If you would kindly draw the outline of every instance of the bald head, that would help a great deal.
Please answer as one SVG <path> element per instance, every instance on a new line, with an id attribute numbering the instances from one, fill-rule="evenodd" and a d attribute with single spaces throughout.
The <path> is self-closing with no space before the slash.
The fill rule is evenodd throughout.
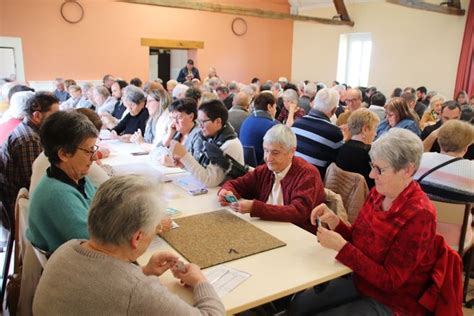
<path id="1" fill-rule="evenodd" d="M 248 94 L 244 92 L 238 92 L 240 93 L 236 94 L 233 100 L 233 104 L 239 106 L 244 107 L 242 108 L 248 109 L 249 105 L 250 98 Z"/>
<path id="2" fill-rule="evenodd" d="M 347 89 L 345 101 L 348 108 L 350 112 L 352 112 L 360 108 L 362 103 L 362 94 L 360 90 L 358 89 L 349 89 L 348 91 Z"/>

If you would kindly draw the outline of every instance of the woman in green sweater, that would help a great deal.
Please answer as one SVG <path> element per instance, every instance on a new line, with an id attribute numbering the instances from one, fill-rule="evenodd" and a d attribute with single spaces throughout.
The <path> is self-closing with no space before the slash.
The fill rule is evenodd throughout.
<path id="1" fill-rule="evenodd" d="M 62 111 L 53 114 L 44 122 L 40 129 L 41 143 L 51 165 L 32 193 L 29 207 L 27 237 L 34 246 L 48 252 L 53 252 L 62 244 L 73 238 L 88 238 L 87 223 L 88 208 L 95 193 L 96 189 L 86 176 L 93 161 L 97 160 L 96 152 L 98 148 L 97 144 L 98 130 L 86 116 L 75 111 L 67 112 Z"/>

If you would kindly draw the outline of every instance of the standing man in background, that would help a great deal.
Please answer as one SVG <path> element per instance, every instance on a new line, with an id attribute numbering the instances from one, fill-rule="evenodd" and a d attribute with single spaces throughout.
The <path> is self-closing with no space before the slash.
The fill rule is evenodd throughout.
<path id="1" fill-rule="evenodd" d="M 186 66 L 181 69 L 178 76 L 177 80 L 179 83 L 190 82 L 191 82 L 191 80 L 196 78 L 197 79 L 201 80 L 199 73 L 199 70 L 195 67 L 194 66 L 194 62 L 192 59 L 188 59 Z"/>

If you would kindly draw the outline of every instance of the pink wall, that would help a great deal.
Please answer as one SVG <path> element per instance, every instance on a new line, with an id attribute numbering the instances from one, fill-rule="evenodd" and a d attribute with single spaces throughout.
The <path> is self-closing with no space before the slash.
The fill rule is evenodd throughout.
<path id="1" fill-rule="evenodd" d="M 58 76 L 82 80 L 87 79 L 100 79 L 106 72 L 127 79 L 138 76 L 146 80 L 148 76 L 148 48 L 140 46 L 140 38 L 154 38 L 204 41 L 204 49 L 197 50 L 195 61 L 203 76 L 207 75 L 207 69 L 211 66 L 215 66 L 222 77 L 227 80 L 233 79 L 245 82 L 256 76 L 264 80 L 268 79 L 275 80 L 280 76 L 290 77 L 293 28 L 293 22 L 289 20 L 278 20 L 244 17 L 248 25 L 247 35 L 236 37 L 231 30 L 231 22 L 236 16 L 224 14 L 114 2 L 110 0 L 79 0 L 85 11 L 83 20 L 77 24 L 66 23 L 61 17 L 59 10 L 62 0 L 0 0 L 0 36 L 21 37 L 23 46 L 26 80 L 51 80 Z M 284 12 L 289 10 L 288 2 L 283 0 L 258 1 L 260 9 L 265 9 Z M 247 0 L 225 1 L 225 4 L 249 7 L 254 2 Z"/>

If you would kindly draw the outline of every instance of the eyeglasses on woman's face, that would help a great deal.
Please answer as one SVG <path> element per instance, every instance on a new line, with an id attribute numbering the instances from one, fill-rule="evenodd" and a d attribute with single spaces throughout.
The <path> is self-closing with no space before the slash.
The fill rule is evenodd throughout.
<path id="1" fill-rule="evenodd" d="M 198 123 L 201 127 L 205 125 L 207 122 L 212 121 L 212 119 L 199 120 L 199 118 L 197 121 Z"/>
<path id="2" fill-rule="evenodd" d="M 79 147 L 76 148 L 84 152 L 89 155 L 91 159 L 92 159 L 94 155 L 98 152 L 99 148 L 99 146 L 95 145 L 90 149 L 87 149 Z"/>
<path id="3" fill-rule="evenodd" d="M 369 162 L 370 166 L 372 170 L 376 170 L 374 171 L 378 174 L 376 175 L 381 175 L 386 171 L 390 168 L 389 167 L 383 168 L 380 167 L 376 165 L 371 162 Z"/>

